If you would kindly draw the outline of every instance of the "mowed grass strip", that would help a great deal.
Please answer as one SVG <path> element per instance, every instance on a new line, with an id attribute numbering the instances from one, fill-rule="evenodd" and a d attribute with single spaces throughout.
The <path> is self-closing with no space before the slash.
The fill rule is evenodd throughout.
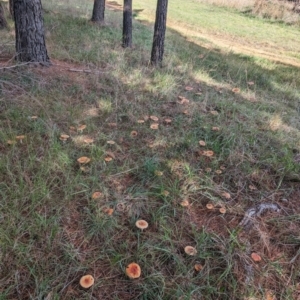
<path id="1" fill-rule="evenodd" d="M 148 65 L 152 38 L 152 26 L 134 22 L 134 49 L 121 48 L 121 13 L 107 10 L 107 26 L 97 27 L 89 22 L 90 5 L 75 2 L 68 16 L 62 8 L 71 4 L 52 1 L 45 3 L 47 43 L 53 64 L 51 68 L 23 67 L 0 71 L 0 191 L 1 195 L 0 216 L 0 299 L 269 299 L 297 299 L 299 290 L 299 206 L 299 105 L 299 69 L 262 58 L 222 51 L 193 43 L 174 30 L 168 29 L 164 67 L 155 70 Z M 280 206 L 280 210 L 265 211 L 247 228 L 239 225 L 248 210 L 263 204 Z M 132 261 L 141 266 L 141 278 L 129 279 L 124 272 Z M 81 289 L 79 279 L 87 273 L 95 278 L 94 285 L 88 289 Z M 4 51 L 13 57 L 13 36 L 1 32 L 8 41 Z M 142 230 L 135 226 L 138 219 L 146 220 L 150 226 Z M 186 246 L 196 248 L 193 256 L 185 252 Z M 262 257 L 260 262 L 253 261 L 253 252 Z M 79 163 L 80 156 L 91 160 Z M 213 18 L 216 9 L 209 7 Z M 70 137 L 61 139 L 62 133 Z"/>

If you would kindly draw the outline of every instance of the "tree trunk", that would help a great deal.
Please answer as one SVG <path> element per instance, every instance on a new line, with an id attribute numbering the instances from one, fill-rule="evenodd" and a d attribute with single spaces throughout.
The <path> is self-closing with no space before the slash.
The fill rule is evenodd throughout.
<path id="1" fill-rule="evenodd" d="M 154 29 L 154 33 L 152 49 L 151 56 L 151 64 L 154 65 L 161 64 L 163 59 L 164 49 L 164 43 L 166 27 L 167 13 L 168 0 L 158 0 L 157 3 L 156 13 L 156 17 Z"/>
<path id="2" fill-rule="evenodd" d="M 92 17 L 91 21 L 93 22 L 100 23 L 104 23 L 105 7 L 105 0 L 94 0 L 94 5 L 93 10 Z"/>
<path id="3" fill-rule="evenodd" d="M 11 17 L 14 18 L 13 7 L 13 0 L 9 0 L 9 9 Z"/>
<path id="4" fill-rule="evenodd" d="M 17 60 L 24 62 L 39 62 L 47 65 L 50 63 L 46 47 L 44 33 L 44 27 L 42 13 L 42 9 L 41 0 L 14 0 L 13 5 L 15 25 L 16 47 L 16 56 Z"/>
<path id="5" fill-rule="evenodd" d="M 5 17 L 4 8 L 1 2 L 0 3 L 0 29 L 7 28 L 8 28 L 8 25 Z"/>
<path id="6" fill-rule="evenodd" d="M 123 44 L 122 44 L 124 48 L 133 46 L 132 45 L 132 0 L 124 0 L 123 11 Z"/>

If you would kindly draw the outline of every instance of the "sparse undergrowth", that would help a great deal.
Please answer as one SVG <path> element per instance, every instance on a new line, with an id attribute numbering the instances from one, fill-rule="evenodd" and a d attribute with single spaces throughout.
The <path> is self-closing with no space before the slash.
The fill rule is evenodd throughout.
<path id="1" fill-rule="evenodd" d="M 53 65 L 49 68 L 26 66 L 0 71 L 0 194 L 0 299 L 223 299 L 287 299 L 298 299 L 300 295 L 299 181 L 300 161 L 299 85 L 300 72 L 297 67 L 272 62 L 266 59 L 208 48 L 188 40 L 174 30 L 168 30 L 164 68 L 154 70 L 148 64 L 153 28 L 136 22 L 134 32 L 134 50 L 124 50 L 121 46 L 121 13 L 107 11 L 107 26 L 98 28 L 88 22 L 89 5 L 81 3 L 66 15 L 62 5 L 60 11 L 49 3 L 45 13 L 48 45 Z M 139 279 L 129 279 L 125 274 L 126 266 L 134 261 L 141 266 L 142 274 Z M 6 41 L 3 47 L 6 56 L 13 55 L 11 32 L 1 32 L 0 36 Z M 92 274 L 96 283 L 87 290 L 80 288 L 79 281 L 84 274 Z M 244 227 L 241 223 L 250 208 L 254 208 L 250 226 Z M 150 226 L 142 231 L 134 225 L 138 219 L 145 219 Z M 190 256 L 183 251 L 188 244 L 198 251 Z M 258 213 L 264 202 L 277 208 Z M 89 163 L 81 164 L 76 160 L 81 157 L 91 158 Z M 253 253 L 258 254 L 262 261 L 254 262 Z"/>

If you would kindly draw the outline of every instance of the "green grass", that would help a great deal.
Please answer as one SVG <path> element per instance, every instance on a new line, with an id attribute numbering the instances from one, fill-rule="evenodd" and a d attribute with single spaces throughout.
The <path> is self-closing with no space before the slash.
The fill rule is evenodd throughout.
<path id="1" fill-rule="evenodd" d="M 183 35 L 174 28 L 168 28 L 163 68 L 156 69 L 149 66 L 153 24 L 134 23 L 134 49 L 121 48 L 121 12 L 106 11 L 106 26 L 98 27 L 89 22 L 92 3 L 44 2 L 47 45 L 53 66 L 49 68 L 25 66 L 0 71 L 0 262 L 0 299 L 206 299 L 264 299 L 269 291 L 279 299 L 297 299 L 299 276 L 299 179 L 300 166 L 297 158 L 300 152 L 299 94 L 300 68 L 243 51 L 228 51 L 207 39 Z M 184 11 L 189 17 L 178 15 L 183 26 L 204 27 L 202 22 L 211 22 L 209 32 L 226 30 L 226 40 L 232 44 L 232 36 L 239 36 L 251 43 L 265 35 L 275 42 L 285 36 L 284 48 L 290 38 L 298 29 L 244 16 L 235 11 L 187 0 Z M 281 206 L 280 212 L 267 212 L 260 217 L 254 227 L 247 231 L 238 225 L 248 209 L 262 203 L 275 203 Z M 10 32 L 0 32 L 2 53 L 14 56 L 12 28 Z M 126 265 L 134 261 L 142 267 L 141 279 L 131 280 L 125 276 Z M 95 276 L 95 286 L 85 291 L 77 284 L 84 273 Z M 252 37 L 242 29 L 246 21 L 260 27 L 260 34 Z M 150 226 L 142 232 L 134 226 L 138 219 L 146 219 Z M 91 162 L 82 169 L 76 160 L 82 156 L 90 156 Z M 148 116 L 158 116 L 160 129 L 153 130 Z M 195 256 L 185 255 L 184 248 L 188 244 L 198 249 Z M 176 4 L 170 2 L 170 19 L 176 23 Z M 143 4 L 147 10 L 138 15 L 141 19 L 147 11 L 153 13 L 153 1 Z M 253 251 L 262 255 L 262 262 L 254 263 L 250 256 Z M 18 135 L 26 135 L 23 141 L 8 145 Z M 219 25 L 217 21 L 223 15 L 228 16 L 228 23 Z M 65 143 L 58 139 L 63 132 L 71 136 Z M 177 96 L 185 96 L 190 102 L 181 105 Z M 190 13 L 199 4 L 199 19 Z M 212 158 L 203 155 L 204 149 L 214 151 Z M 200 273 L 193 270 L 196 263 L 204 265 Z M 101 191 L 101 198 L 91 199 L 94 191 Z M 191 203 L 187 208 L 180 205 L 185 198 Z M 212 211 L 205 208 L 209 202 L 217 207 Z M 92 144 L 83 143 L 86 137 L 95 139 Z M 88 126 L 82 131 L 76 129 L 81 123 Z M 220 207 L 227 207 L 224 215 L 218 212 Z M 112 216 L 106 213 L 107 208 L 114 208 Z M 199 145 L 200 140 L 207 142 L 205 148 Z M 192 86 L 194 91 L 186 91 L 185 86 Z M 233 93 L 232 88 L 240 88 L 240 93 Z M 226 199 L 223 192 L 229 193 L 232 198 Z M 104 159 L 108 156 L 114 158 L 109 163 Z M 74 68 L 90 72 L 73 72 Z M 237 22 L 234 29 L 230 22 Z"/>

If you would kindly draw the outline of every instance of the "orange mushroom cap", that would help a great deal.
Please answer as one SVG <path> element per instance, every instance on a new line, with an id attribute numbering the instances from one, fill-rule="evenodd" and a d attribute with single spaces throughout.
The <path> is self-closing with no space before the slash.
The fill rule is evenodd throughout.
<path id="1" fill-rule="evenodd" d="M 82 276 L 79 283 L 82 286 L 80 287 L 87 288 L 91 287 L 94 283 L 94 277 L 91 275 L 85 275 L 83 276 Z"/>
<path id="2" fill-rule="evenodd" d="M 148 228 L 148 222 L 144 220 L 139 220 L 138 221 L 137 220 L 135 224 L 139 229 L 143 229 L 141 230 Z"/>
<path id="3" fill-rule="evenodd" d="M 129 278 L 134 279 L 139 278 L 141 275 L 141 270 L 140 266 L 136 263 L 130 263 L 126 268 L 126 274 Z"/>

